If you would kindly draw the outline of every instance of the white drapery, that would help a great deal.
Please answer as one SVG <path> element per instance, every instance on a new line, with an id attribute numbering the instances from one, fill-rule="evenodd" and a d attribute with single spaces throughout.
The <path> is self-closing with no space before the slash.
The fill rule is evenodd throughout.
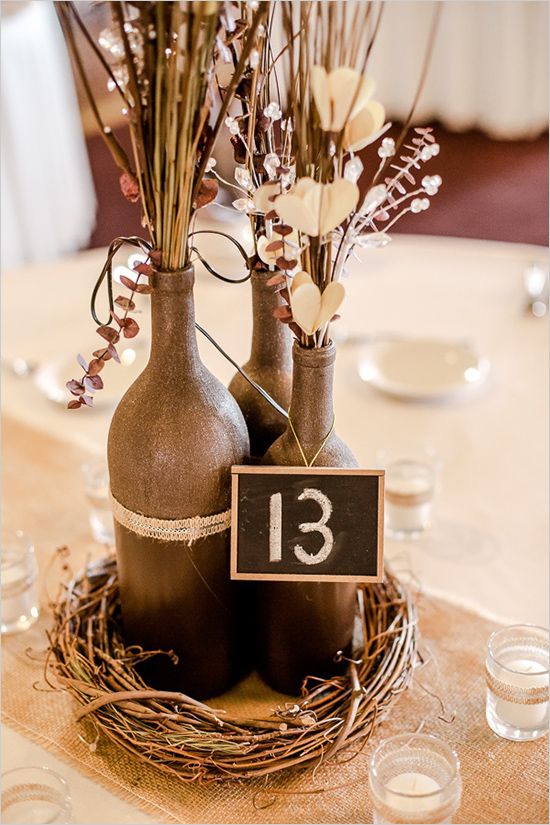
<path id="1" fill-rule="evenodd" d="M 51 259 L 86 246 L 95 222 L 95 193 L 81 125 L 71 69 L 62 35 L 52 3 L 39 1 L 26 4 L 8 14 L 10 3 L 3 4 L 1 39 L 1 258 L 2 268 Z"/>
<path id="2" fill-rule="evenodd" d="M 426 48 L 434 7 L 440 6 L 439 25 L 427 81 L 416 112 L 415 123 L 426 122 L 436 119 L 452 130 L 479 128 L 497 139 L 516 139 L 536 137 L 548 128 L 548 3 L 544 0 L 441 0 L 426 3 L 420 0 L 386 0 L 380 30 L 369 64 L 369 71 L 378 83 L 376 97 L 385 105 L 389 118 L 405 119 L 413 100 Z"/>
<path id="3" fill-rule="evenodd" d="M 413 98 L 425 51 L 434 5 L 441 5 L 441 18 L 428 78 L 415 117 L 416 124 L 437 119 L 452 129 L 480 128 L 494 137 L 506 139 L 532 138 L 548 127 L 548 3 L 544 0 L 386 0 L 381 29 L 368 69 L 377 82 L 377 95 L 393 119 L 406 117 Z M 86 245 L 94 224 L 95 197 L 69 61 L 51 2 L 37 0 L 2 18 L 1 129 L 2 267 L 53 258 Z"/>

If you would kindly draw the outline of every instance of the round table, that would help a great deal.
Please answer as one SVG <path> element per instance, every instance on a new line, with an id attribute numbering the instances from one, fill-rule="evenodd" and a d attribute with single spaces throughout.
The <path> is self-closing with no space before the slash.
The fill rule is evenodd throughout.
<path id="1" fill-rule="evenodd" d="M 380 448 L 396 453 L 411 445 L 430 445 L 437 453 L 442 469 L 432 534 L 417 542 L 386 542 L 386 556 L 398 571 L 411 573 L 425 589 L 506 620 L 547 624 L 548 600 L 547 557 L 547 404 L 548 392 L 547 323 L 525 312 L 524 271 L 533 260 L 546 265 L 548 252 L 544 248 L 472 240 L 396 235 L 388 248 L 362 252 L 362 263 L 352 263 L 342 315 L 335 381 L 336 429 L 354 450 L 362 467 L 374 466 Z M 2 273 L 4 414 L 87 450 L 103 452 L 112 408 L 69 412 L 40 395 L 32 377 L 18 379 L 9 368 L 15 357 L 41 363 L 95 346 L 94 326 L 88 314 L 90 292 L 105 257 L 105 250 L 94 250 L 45 265 Z M 471 341 L 492 366 L 486 385 L 457 399 L 440 403 L 403 401 L 383 395 L 361 381 L 357 368 L 362 345 L 359 337 L 386 333 Z M 247 359 L 251 329 L 249 285 L 224 285 L 198 267 L 196 290 L 197 319 L 239 363 Z M 73 785 L 76 822 L 149 822 L 150 818 L 64 765 L 60 769 Z M 42 762 L 55 766 L 55 758 L 8 728 L 4 736 L 4 766 Z M 217 237 L 203 238 L 201 247 L 213 265 L 236 274 L 239 264 L 227 243 Z M 234 370 L 206 340 L 199 340 L 201 353 L 206 365 L 225 382 Z M 246 228 L 236 221 L 225 225 L 234 236 L 245 239 Z M 143 341 L 147 341 L 147 298 L 142 298 Z M 106 383 L 116 366 L 111 361 L 102 374 Z M 204 227 L 219 228 L 220 222 L 210 218 L 203 222 Z"/>

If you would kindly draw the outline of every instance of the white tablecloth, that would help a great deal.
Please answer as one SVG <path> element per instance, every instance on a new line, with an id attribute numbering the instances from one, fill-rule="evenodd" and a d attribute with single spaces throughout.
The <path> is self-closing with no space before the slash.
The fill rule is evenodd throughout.
<path id="1" fill-rule="evenodd" d="M 363 385 L 357 374 L 358 349 L 342 343 L 339 348 L 335 387 L 337 432 L 351 445 L 363 466 L 370 466 L 378 448 L 397 450 L 412 443 L 432 445 L 442 462 L 442 484 L 437 506 L 437 521 L 431 540 L 408 544 L 388 543 L 387 554 L 401 568 L 411 569 L 425 588 L 507 619 L 547 624 L 548 599 L 547 560 L 547 403 L 548 393 L 547 324 L 524 313 L 523 270 L 531 260 L 545 261 L 546 251 L 536 247 L 454 239 L 396 236 L 387 249 L 368 251 L 347 282 L 348 293 L 341 323 L 350 334 L 393 332 L 472 339 L 493 365 L 489 380 L 477 393 L 447 404 L 408 403 L 390 399 Z M 41 361 L 82 351 L 87 341 L 94 342 L 93 325 L 87 314 L 90 291 L 105 254 L 99 249 L 52 264 L 3 273 L 3 362 L 18 357 Z M 68 412 L 42 397 L 31 379 L 17 378 L 3 368 L 4 412 L 59 437 L 103 451 L 111 412 L 90 411 Z M 199 271 L 196 290 L 197 318 L 239 362 L 248 355 L 250 328 L 248 285 L 226 286 Z M 93 788 L 93 798 L 103 800 L 91 819 L 82 817 L 78 822 L 144 822 L 149 820 L 118 801 L 108 808 L 109 793 Z M 26 761 L 22 751 L 31 745 L 10 731 L 4 738 L 5 766 Z M 207 342 L 199 342 L 205 363 L 225 381 L 234 371 Z M 211 239 L 206 243 L 212 262 L 222 266 L 228 252 Z M 77 793 L 92 799 L 89 780 L 77 779 Z M 110 363 L 102 374 L 107 382 L 116 365 Z M 36 756 L 35 761 L 55 762 L 49 755 Z M 40 302 L 29 303 L 28 295 L 40 295 Z"/>

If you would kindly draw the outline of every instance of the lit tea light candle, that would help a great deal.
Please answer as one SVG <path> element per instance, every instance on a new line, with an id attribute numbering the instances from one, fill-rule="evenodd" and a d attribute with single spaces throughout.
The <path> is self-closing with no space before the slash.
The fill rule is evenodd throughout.
<path id="1" fill-rule="evenodd" d="M 548 728 L 549 672 L 549 635 L 547 629 L 526 625 L 517 625 L 496 632 L 489 638 L 486 663 L 487 692 L 486 707 L 487 722 L 493 731 L 504 738 L 515 740 L 535 739 L 545 734 Z"/>
<path id="2" fill-rule="evenodd" d="M 420 534 L 430 527 L 435 487 L 434 469 L 429 465 L 407 460 L 391 463 L 386 470 L 385 494 L 386 504 L 386 525 L 389 535 L 396 538 L 413 537 Z"/>
<path id="3" fill-rule="evenodd" d="M 369 783 L 373 808 L 373 821 L 379 825 L 386 823 L 449 823 L 458 807 L 461 795 L 461 784 L 458 759 L 449 746 L 439 738 L 430 735 L 409 733 L 396 736 L 382 742 L 372 755 L 369 767 Z"/>

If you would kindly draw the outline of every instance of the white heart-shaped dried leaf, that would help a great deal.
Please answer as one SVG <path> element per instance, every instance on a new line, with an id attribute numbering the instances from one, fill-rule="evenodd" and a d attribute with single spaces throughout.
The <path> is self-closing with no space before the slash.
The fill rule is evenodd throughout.
<path id="1" fill-rule="evenodd" d="M 289 225 L 294 229 L 307 235 L 314 236 L 318 235 L 318 211 L 305 204 L 304 199 L 300 197 L 293 192 L 277 197 L 274 203 L 275 210 L 283 222 Z"/>
<path id="2" fill-rule="evenodd" d="M 344 179 L 340 179 L 329 184 L 318 183 L 309 178 L 305 178 L 298 181 L 295 187 L 289 194 L 281 195 L 275 200 L 274 207 L 280 218 L 295 229 L 303 233 L 313 237 L 326 234 L 331 231 L 343 221 L 352 212 L 356 205 L 359 197 L 359 190 L 356 184 Z"/>
<path id="3" fill-rule="evenodd" d="M 362 75 L 354 69 L 347 67 L 341 67 L 331 72 L 328 77 L 328 83 L 332 108 L 331 131 L 340 132 L 345 126 L 367 103 L 374 91 L 375 85 L 372 79 Z"/>
<path id="4" fill-rule="evenodd" d="M 341 132 L 345 126 L 368 102 L 374 93 L 375 85 L 373 79 L 362 75 L 355 69 L 348 67 L 340 67 L 329 73 L 321 66 L 315 66 L 311 69 L 310 76 L 311 90 L 319 116 L 322 131 Z"/>
<path id="5" fill-rule="evenodd" d="M 315 104 L 319 115 L 321 127 L 322 131 L 331 131 L 332 108 L 328 75 L 324 67 L 320 66 L 313 66 L 310 73 L 310 84 Z"/>
<path id="6" fill-rule="evenodd" d="M 291 292 L 291 306 L 293 319 L 306 334 L 311 335 L 317 328 L 316 323 L 320 313 L 321 305 L 321 294 L 319 288 L 313 283 L 303 283 Z"/>
<path id="7" fill-rule="evenodd" d="M 371 143 L 377 136 L 385 121 L 385 110 L 381 103 L 371 99 L 354 117 L 348 124 L 345 131 L 345 136 L 344 145 L 347 151 L 359 151 Z"/>
<path id="8" fill-rule="evenodd" d="M 311 177 L 305 176 L 306 177 L 299 178 L 292 189 L 292 193 L 297 195 L 303 199 L 307 193 L 312 190 L 321 185 Z"/>
<path id="9" fill-rule="evenodd" d="M 297 181 L 290 195 L 297 197 L 300 200 L 299 215 L 294 211 L 294 220 L 302 223 L 305 228 L 301 229 L 288 221 L 287 222 L 294 228 L 311 236 L 317 236 L 319 233 L 320 211 L 320 205 L 323 185 L 309 177 L 304 177 Z M 290 207 L 291 210 L 296 210 L 296 206 L 295 202 L 291 202 Z"/>
<path id="10" fill-rule="evenodd" d="M 253 202 L 255 210 L 259 212 L 266 213 L 273 209 L 273 202 L 268 199 L 275 196 L 280 192 L 280 184 L 274 181 L 265 183 L 256 190 L 253 196 Z"/>
<path id="11" fill-rule="evenodd" d="M 305 271 L 299 271 L 293 278 L 291 287 L 291 291 L 293 291 L 299 286 L 305 283 L 313 283 L 312 279 L 309 273 Z"/>
<path id="12" fill-rule="evenodd" d="M 324 236 L 342 223 L 356 207 L 360 194 L 358 186 L 353 182 L 343 179 L 339 179 L 330 184 L 322 185 L 319 213 L 319 234 Z"/>
<path id="13" fill-rule="evenodd" d="M 345 296 L 345 288 L 340 282 L 330 282 L 322 294 L 320 311 L 316 323 L 316 329 L 322 328 L 337 312 L 343 301 Z"/>

